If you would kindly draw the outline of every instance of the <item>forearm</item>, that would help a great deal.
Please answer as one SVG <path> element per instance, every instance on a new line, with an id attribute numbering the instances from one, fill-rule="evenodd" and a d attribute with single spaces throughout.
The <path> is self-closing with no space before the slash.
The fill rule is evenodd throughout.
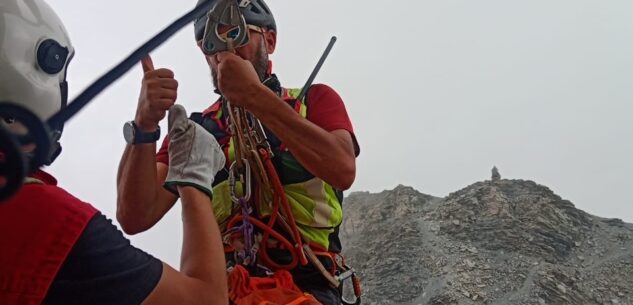
<path id="1" fill-rule="evenodd" d="M 125 232 L 129 234 L 134 234 L 146 230 L 155 224 L 171 206 L 167 207 L 163 206 L 169 203 L 160 204 L 159 195 L 162 190 L 157 178 L 157 171 L 155 157 L 155 152 L 156 148 L 155 144 L 141 144 L 139 145 L 127 145 L 123 154 L 119 167 L 117 178 L 117 218 Z"/>
<path id="2" fill-rule="evenodd" d="M 228 305 L 228 285 L 226 271 L 226 266 L 220 232 L 211 207 L 211 202 L 208 196 L 195 188 L 187 186 L 182 187 L 178 186 L 178 191 L 181 197 L 183 229 L 183 242 L 181 256 L 181 267 L 179 272 L 163 262 L 163 272 L 160 280 L 150 295 L 143 301 L 142 305 L 200 304 L 217 305 Z"/>
<path id="3" fill-rule="evenodd" d="M 248 106 L 249 110 L 286 145 L 296 159 L 311 173 L 339 189 L 347 189 L 353 182 L 355 175 L 355 158 L 351 136 L 347 133 L 342 133 L 349 137 L 349 142 L 344 138 L 323 129 L 297 114 L 288 104 L 267 88 L 253 90 L 252 97 L 258 101 Z"/>
<path id="4" fill-rule="evenodd" d="M 179 186 L 178 190 L 181 196 L 182 208 L 183 230 L 183 244 L 181 256 L 181 272 L 191 277 L 199 279 L 209 284 L 209 289 L 213 290 L 212 295 L 221 296 L 226 296 L 228 290 L 226 276 L 226 265 L 224 255 L 223 246 L 219 229 L 213 211 L 210 198 L 205 194 L 193 187 L 185 186 Z"/>

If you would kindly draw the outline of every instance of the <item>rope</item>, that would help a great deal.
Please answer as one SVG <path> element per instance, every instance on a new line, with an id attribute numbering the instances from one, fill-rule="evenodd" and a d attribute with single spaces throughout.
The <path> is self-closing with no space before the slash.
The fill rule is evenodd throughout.
<path id="1" fill-rule="evenodd" d="M 251 264 L 255 263 L 256 242 L 252 230 L 251 222 L 264 232 L 260 242 L 264 248 L 260 255 L 263 262 L 272 268 L 289 270 L 296 267 L 297 261 L 306 266 L 309 262 L 304 250 L 302 237 L 298 229 L 289 203 L 278 175 L 271 159 L 272 153 L 266 139 L 260 121 L 241 107 L 234 107 L 227 101 L 227 108 L 229 115 L 228 125 L 232 135 L 235 148 L 235 163 L 231 165 L 230 174 L 234 178 L 239 171 L 239 177 L 248 177 L 252 173 L 255 177 L 255 184 L 249 179 L 240 179 L 245 189 L 255 189 L 254 202 L 248 198 L 237 196 L 234 181 L 231 188 L 233 201 L 239 204 L 242 211 L 240 217 L 234 217 L 227 225 L 227 235 L 241 231 L 244 239 L 244 248 L 238 251 L 238 256 L 244 263 Z M 271 236 L 286 246 L 293 258 L 291 263 L 287 265 L 281 265 L 274 262 L 269 256 L 266 250 L 267 242 Z M 267 202 L 272 211 L 268 221 L 265 225 L 251 216 L 253 210 L 252 203 L 260 207 Z M 292 239 L 293 244 L 274 230 L 276 223 L 280 225 Z M 235 226 L 239 218 L 243 221 L 241 225 Z"/>

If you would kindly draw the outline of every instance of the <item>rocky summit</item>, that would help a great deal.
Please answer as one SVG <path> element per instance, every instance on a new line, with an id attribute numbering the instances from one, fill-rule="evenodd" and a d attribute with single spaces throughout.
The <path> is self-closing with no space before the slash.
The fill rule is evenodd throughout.
<path id="1" fill-rule="evenodd" d="M 410 187 L 400 185 L 392 190 L 379 193 L 358 192 L 350 194 L 343 203 L 345 218 L 340 230 L 347 260 L 357 271 L 363 282 L 363 304 L 373 305 L 386 304 L 437 305 L 460 304 L 523 304 L 527 305 L 560 304 L 633 304 L 633 226 L 618 219 L 605 219 L 583 212 L 548 188 L 531 181 L 498 179 L 473 184 L 442 198 L 423 194 Z"/>

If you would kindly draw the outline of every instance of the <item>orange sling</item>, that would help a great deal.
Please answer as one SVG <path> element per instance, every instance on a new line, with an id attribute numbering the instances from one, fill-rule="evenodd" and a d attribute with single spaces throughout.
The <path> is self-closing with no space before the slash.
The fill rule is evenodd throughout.
<path id="1" fill-rule="evenodd" d="M 236 305 L 323 305 L 311 295 L 303 292 L 294 284 L 291 274 L 285 270 L 279 270 L 269 277 L 252 277 L 244 267 L 237 265 L 229 274 L 229 299 Z"/>

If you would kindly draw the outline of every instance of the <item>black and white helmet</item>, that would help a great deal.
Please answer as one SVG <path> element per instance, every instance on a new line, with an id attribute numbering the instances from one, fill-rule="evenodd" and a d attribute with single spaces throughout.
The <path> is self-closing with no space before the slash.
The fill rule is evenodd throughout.
<path id="1" fill-rule="evenodd" d="M 62 149 L 58 142 L 63 126 L 48 126 L 44 123 L 66 106 L 68 93 L 66 78 L 68 64 L 74 53 L 69 37 L 60 19 L 44 0 L 1 0 L 0 5 L 0 68 L 0 156 L 0 203 L 20 188 L 25 176 L 43 164 L 50 164 Z"/>
<path id="2" fill-rule="evenodd" d="M 263 0 L 234 0 L 238 1 L 241 11 L 247 24 L 249 24 L 275 31 L 277 31 L 275 20 L 269 8 Z M 194 23 L 195 35 L 196 41 L 202 40 L 204 35 L 205 29 L 207 22 L 207 15 L 204 15 L 198 19 Z M 198 0 L 198 4 L 207 1 L 205 0 Z"/>
<path id="3" fill-rule="evenodd" d="M 69 37 L 61 21 L 51 7 L 42 0 L 3 0 L 0 4 L 0 23 L 4 29 L 0 33 L 0 75 L 0 102 L 16 104 L 28 110 L 44 121 L 67 105 L 67 94 L 66 75 L 68 64 L 74 53 Z"/>

